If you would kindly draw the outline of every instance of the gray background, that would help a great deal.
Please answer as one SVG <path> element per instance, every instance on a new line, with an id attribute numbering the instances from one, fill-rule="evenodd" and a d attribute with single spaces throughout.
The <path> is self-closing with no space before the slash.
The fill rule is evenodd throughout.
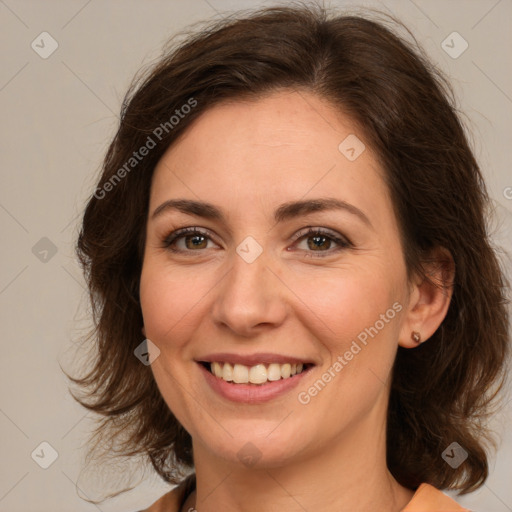
<path id="1" fill-rule="evenodd" d="M 105 475 L 81 475 L 86 437 L 93 425 L 90 415 L 70 398 L 59 363 L 68 371 L 82 363 L 76 357 L 76 341 L 89 325 L 85 288 L 73 251 L 79 215 L 93 188 L 107 144 L 115 132 L 121 101 L 135 71 L 158 56 L 167 38 L 195 21 L 222 17 L 232 10 L 274 4 L 278 2 L 206 0 L 42 1 L 0 0 L 2 63 L 0 67 L 0 102 L 2 110 L 0 212 L 1 233 L 0 300 L 2 342 L 0 402 L 1 456 L 0 479 L 0 511 L 133 511 L 149 505 L 169 488 L 148 472 L 134 490 L 95 507 L 79 497 L 98 498 L 103 490 L 117 489 L 129 467 L 105 468 Z M 345 7 L 374 7 L 395 14 L 409 26 L 434 62 L 451 77 L 472 139 L 475 153 L 483 169 L 496 209 L 496 242 L 510 251 L 512 236 L 512 185 L 511 160 L 512 76 L 509 57 L 512 46 L 512 0 L 425 1 L 421 0 L 350 2 L 333 1 L 325 5 Z M 493 425 L 503 442 L 491 461 L 491 476 L 479 491 L 456 499 L 477 512 L 512 512 L 512 401 L 493 418 Z M 451 57 L 441 43 L 456 30 L 469 45 L 458 58 Z M 43 54 L 51 49 L 51 41 L 40 33 L 47 31 L 58 44 L 58 49 L 44 60 L 30 45 L 34 40 Z M 46 470 L 37 463 L 49 462 L 51 449 L 39 444 L 47 441 L 59 456 Z M 448 39 L 452 54 L 461 51 L 462 39 Z"/>

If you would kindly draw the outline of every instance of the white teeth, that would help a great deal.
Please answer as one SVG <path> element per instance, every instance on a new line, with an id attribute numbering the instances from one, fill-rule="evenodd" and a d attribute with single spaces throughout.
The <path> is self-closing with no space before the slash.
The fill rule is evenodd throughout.
<path id="1" fill-rule="evenodd" d="M 236 383 L 248 383 L 249 381 L 249 368 L 246 366 L 238 364 L 234 364 L 233 375 L 233 381 Z"/>
<path id="2" fill-rule="evenodd" d="M 211 367 L 212 371 L 216 377 L 222 377 L 223 373 L 223 371 L 222 367 L 218 362 L 214 362 Z"/>
<path id="3" fill-rule="evenodd" d="M 217 377 L 229 382 L 233 382 L 239 384 L 244 383 L 263 384 L 269 381 L 275 381 L 291 377 L 302 372 L 304 367 L 303 363 L 295 364 L 286 363 L 282 364 L 272 363 L 268 365 L 260 364 L 250 367 L 239 364 L 231 365 L 230 363 L 212 362 L 210 364 L 211 372 Z"/>
<path id="4" fill-rule="evenodd" d="M 267 370 L 263 364 L 259 364 L 250 368 L 249 372 L 248 377 L 249 382 L 256 384 L 261 384 L 267 381 Z"/>
<path id="5" fill-rule="evenodd" d="M 276 381 L 281 379 L 281 369 L 279 364 L 274 363 L 269 365 L 267 372 L 267 379 L 270 381 Z"/>
<path id="6" fill-rule="evenodd" d="M 233 367 L 230 363 L 226 363 L 222 366 L 220 363 L 216 363 L 221 367 L 222 367 L 222 375 L 218 376 L 224 379 L 222 380 L 229 381 L 233 381 Z"/>
<path id="7" fill-rule="evenodd" d="M 291 376 L 291 365 L 288 363 L 287 363 L 281 366 L 281 375 L 283 379 L 288 378 Z"/>

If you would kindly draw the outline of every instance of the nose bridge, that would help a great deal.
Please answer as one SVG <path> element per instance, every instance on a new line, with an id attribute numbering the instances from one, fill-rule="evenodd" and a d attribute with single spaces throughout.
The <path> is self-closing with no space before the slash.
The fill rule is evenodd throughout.
<path id="1" fill-rule="evenodd" d="M 281 287 L 268 267 L 272 264 L 269 252 L 264 250 L 262 246 L 252 237 L 247 237 L 236 248 L 231 257 L 231 267 L 218 291 L 213 308 L 214 320 L 227 326 L 232 330 L 242 335 L 249 336 L 255 327 L 265 324 L 276 326 L 283 321 L 285 314 L 285 307 Z"/>

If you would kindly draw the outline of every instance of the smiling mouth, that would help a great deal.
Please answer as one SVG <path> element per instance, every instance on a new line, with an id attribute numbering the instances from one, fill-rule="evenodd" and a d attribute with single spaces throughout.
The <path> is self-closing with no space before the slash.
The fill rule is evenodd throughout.
<path id="1" fill-rule="evenodd" d="M 265 364 L 261 363 L 250 367 L 242 364 L 233 364 L 222 362 L 212 362 L 200 361 L 199 363 L 215 376 L 223 380 L 232 384 L 248 384 L 261 385 L 276 381 L 290 379 L 308 371 L 315 365 L 311 363 L 286 363 L 282 364 L 276 363 Z"/>

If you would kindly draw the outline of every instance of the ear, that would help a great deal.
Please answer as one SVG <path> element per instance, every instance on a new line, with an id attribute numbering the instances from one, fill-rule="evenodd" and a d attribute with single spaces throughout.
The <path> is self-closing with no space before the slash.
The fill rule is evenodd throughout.
<path id="1" fill-rule="evenodd" d="M 455 267 L 453 259 L 449 251 L 441 246 L 431 251 L 427 260 L 422 263 L 424 275 L 415 275 L 412 281 L 407 310 L 404 315 L 399 337 L 399 345 L 405 348 L 412 348 L 431 337 L 441 324 L 445 317 L 448 310 L 453 292 L 453 285 L 455 274 Z M 419 333 L 420 341 L 415 341 L 412 337 L 412 332 Z"/>

